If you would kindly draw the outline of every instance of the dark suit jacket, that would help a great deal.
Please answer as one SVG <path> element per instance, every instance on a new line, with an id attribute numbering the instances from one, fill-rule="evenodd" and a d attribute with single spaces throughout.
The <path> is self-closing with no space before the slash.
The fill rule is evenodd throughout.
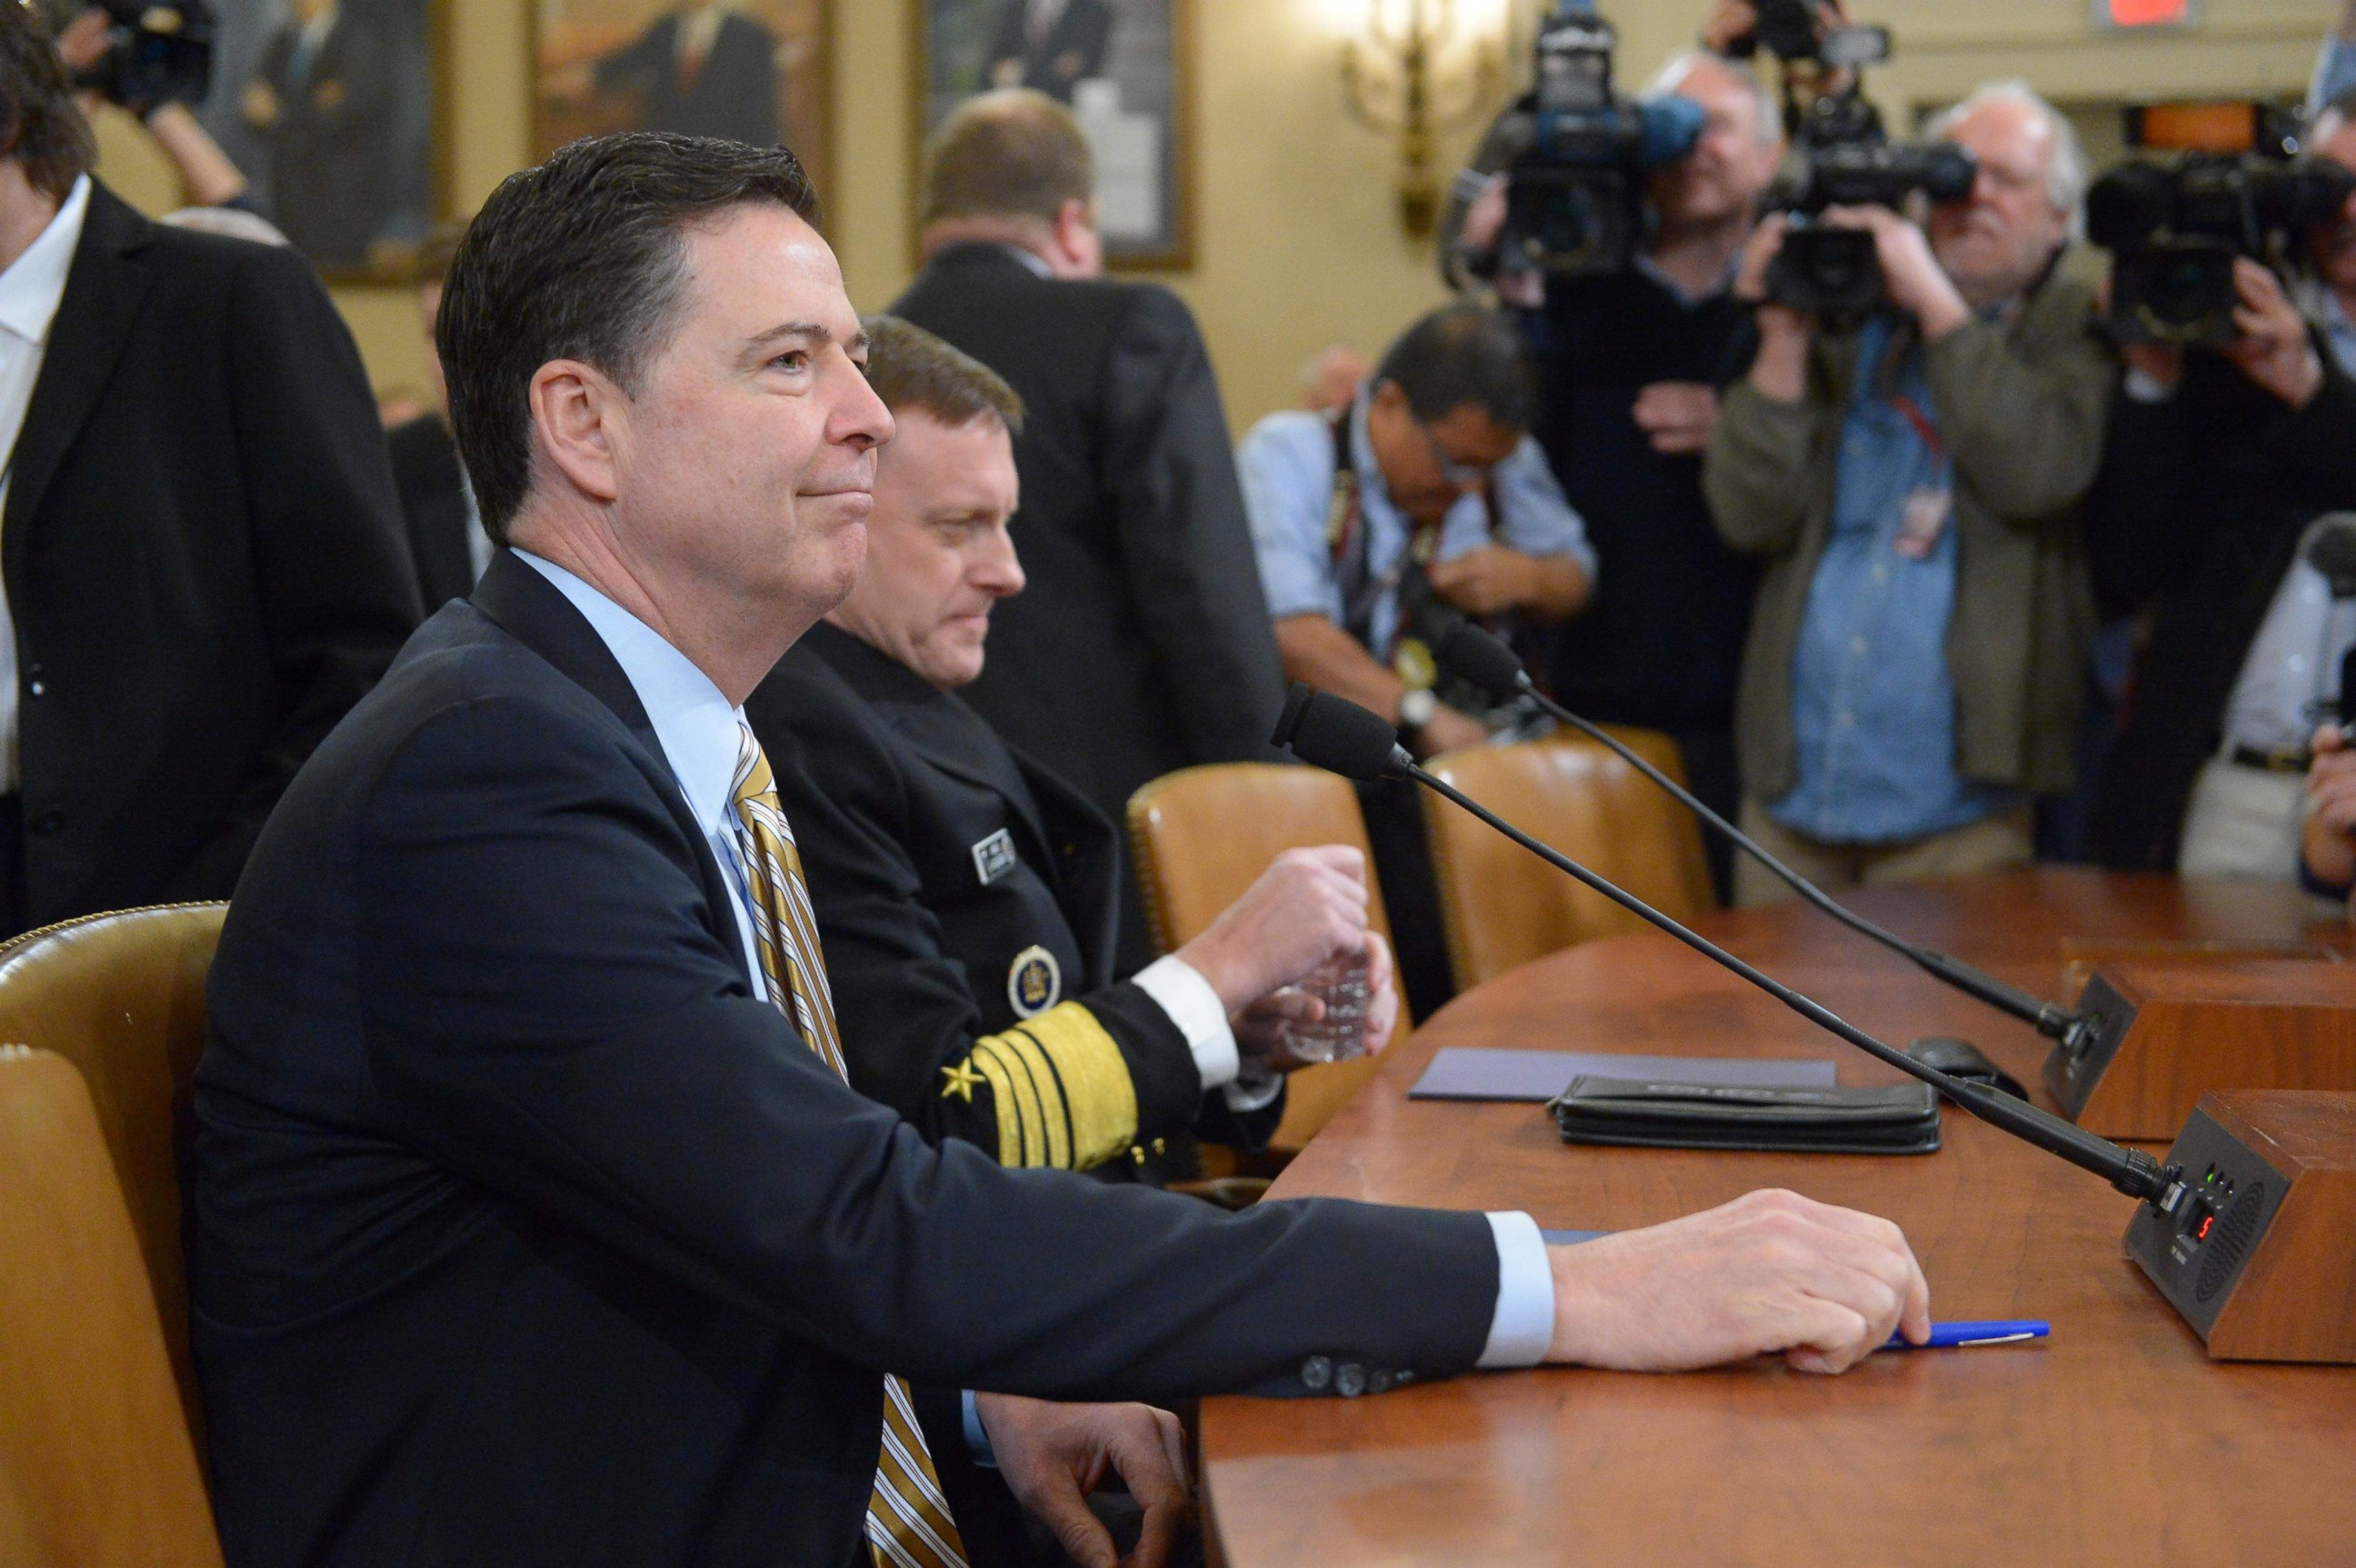
<path id="1" fill-rule="evenodd" d="M 0 554 L 17 637 L 27 916 L 34 926 L 100 909 L 228 896 L 264 818 L 309 751 L 386 668 L 419 616 L 380 426 L 352 339 L 308 267 L 293 252 L 155 226 L 97 186 L 13 463 Z"/>
<path id="2" fill-rule="evenodd" d="M 2326 510 L 2356 509 L 2356 385 L 2337 366 L 2328 345 L 2318 344 L 2326 374 L 2321 391 L 2296 413 L 2214 353 L 2192 353 L 2178 396 L 2157 405 L 2120 397 L 2114 408 L 2104 467 L 2089 506 L 2088 549 L 2097 585 L 2115 610 L 2154 608 L 2152 629 L 2126 702 L 2126 721 L 2104 767 L 2094 821 L 2098 859 L 2121 869 L 2174 870 L 2192 789 L 2201 766 L 2220 747 L 2227 702 L 2308 523 Z"/>
<path id="3" fill-rule="evenodd" d="M 318 263 L 347 266 L 361 263 L 390 215 L 396 188 L 391 162 L 391 129 L 397 109 L 396 53 L 384 32 L 347 7 L 324 39 L 302 82 L 291 79 L 299 24 L 288 23 L 267 44 L 257 73 L 281 100 L 281 118 L 262 134 L 273 146 L 271 216 L 296 248 Z"/>
<path id="4" fill-rule="evenodd" d="M 1190 312 L 1159 285 L 1042 280 L 998 245 L 970 244 L 943 250 L 890 310 L 944 338 L 1001 374 L 1026 403 L 1025 426 L 1014 445 L 1023 493 L 1014 534 L 1030 585 L 993 611 L 989 663 L 963 697 L 1009 740 L 1074 784 L 1114 823 L 1125 822 L 1129 795 L 1152 779 L 1192 764 L 1276 758 L 1268 740 L 1284 688 L 1212 365 Z M 1125 904 L 1120 967 L 1130 971 L 1152 956 L 1149 928 L 1133 890 Z"/>
<path id="5" fill-rule="evenodd" d="M 1053 774 L 1011 748 L 966 704 L 851 635 L 821 622 L 794 649 L 745 705 L 800 844 L 854 1087 L 898 1111 L 932 1139 L 961 1136 L 1009 1165 L 1052 1165 L 1165 1181 L 1196 1175 L 1190 1132 L 1229 1143 L 1263 1143 L 1281 1108 L 1235 1118 L 1220 1096 L 1205 1096 L 1185 1038 L 1152 997 L 1117 978 L 1114 958 L 1121 848 L 1112 824 Z M 994 1081 L 1001 1076 L 1016 1090 L 1001 1106 Z M 1056 1070 L 1023 1074 L 1044 1055 Z M 1035 1135 L 1049 1122 L 1060 1138 Z"/>
<path id="6" fill-rule="evenodd" d="M 710 50 L 691 87 L 682 82 L 678 60 L 679 13 L 675 10 L 656 20 L 631 44 L 597 62 L 594 78 L 600 91 L 635 91 L 645 95 L 643 129 L 723 138 L 763 147 L 780 143 L 777 40 L 761 23 L 740 14 L 731 14 L 721 23 Z"/>
<path id="7" fill-rule="evenodd" d="M 524 562 L 500 555 L 469 602 L 444 607 L 306 768 L 273 819 L 230 912 L 209 985 L 212 1036 L 197 1074 L 187 1228 L 194 1348 L 206 1401 L 217 1514 L 231 1564 L 842 1565 L 855 1560 L 878 1445 L 881 1369 L 928 1382 L 1060 1398 L 1163 1400 L 1226 1388 L 1300 1391 L 1312 1354 L 1433 1376 L 1468 1368 L 1483 1346 L 1498 1288 L 1494 1245 L 1483 1219 L 1327 1202 L 1265 1204 L 1239 1216 L 1150 1188 L 1002 1168 L 962 1141 L 938 1145 L 835 1077 L 748 980 L 730 892 L 620 667 L 574 608 Z"/>
<path id="8" fill-rule="evenodd" d="M 1104 0 L 1070 0 L 1040 45 L 1032 45 L 1026 26 L 1027 0 L 1007 0 L 991 43 L 985 80 L 993 81 L 999 66 L 1011 59 L 1023 67 L 1021 85 L 1045 92 L 1067 104 L 1072 101 L 1075 81 L 1102 75 L 1115 17 Z M 1058 63 L 1069 58 L 1078 63 L 1076 70 L 1058 70 Z"/>
<path id="9" fill-rule="evenodd" d="M 430 413 L 388 432 L 388 443 L 409 544 L 424 605 L 431 608 L 471 593 L 475 581 L 471 540 L 474 513 L 468 499 L 462 466 L 450 429 L 439 414 Z"/>

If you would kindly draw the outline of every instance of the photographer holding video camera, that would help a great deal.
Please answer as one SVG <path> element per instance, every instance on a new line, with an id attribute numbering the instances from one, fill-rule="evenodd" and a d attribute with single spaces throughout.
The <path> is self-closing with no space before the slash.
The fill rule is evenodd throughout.
<path id="1" fill-rule="evenodd" d="M 145 0 L 33 0 L 32 8 L 56 38 L 58 49 L 86 113 L 94 112 L 98 101 L 112 103 L 140 121 L 179 173 L 187 203 L 194 207 L 245 207 L 251 183 L 192 113 L 209 91 L 217 21 L 205 0 L 149 4 Z"/>
<path id="2" fill-rule="evenodd" d="M 1835 883 L 1903 881 L 1995 869 L 2029 860 L 2031 796 L 2069 788 L 2092 608 L 2081 549 L 2079 504 L 2094 478 L 2115 365 L 2094 325 L 2094 293 L 2063 264 L 2083 184 L 2083 160 L 2068 122 L 2023 85 L 1978 90 L 1932 127 L 1945 150 L 1830 144 L 1817 137 L 1805 184 L 1899 202 L 1927 184 L 1939 196 L 1920 225 L 1890 206 L 1809 201 L 1809 231 L 1854 236 L 1777 266 L 1795 230 L 1788 215 L 1763 222 L 1746 256 L 1737 292 L 1758 302 L 1759 349 L 1744 379 L 1728 392 L 1704 465 L 1704 489 L 1726 542 L 1763 563 L 1737 703 L 1745 828 L 1811 877 Z M 1756 903 L 1781 892 L 1740 870 L 1737 900 Z M 1960 152 L 1971 157 L 1968 185 L 1936 183 Z M 1879 280 L 1870 303 L 1847 292 L 1863 275 Z"/>
<path id="3" fill-rule="evenodd" d="M 1738 797 L 1731 736 L 1734 685 L 1753 584 L 1751 565 L 1719 542 L 1701 496 L 1700 460 L 1745 313 L 1730 293 L 1733 274 L 1783 151 L 1776 102 L 1750 69 L 1705 48 L 1673 60 L 1637 102 L 1609 105 L 1644 128 L 1621 161 L 1588 170 L 1506 159 L 1508 116 L 1481 166 L 1508 171 L 1488 177 L 1465 220 L 1459 254 L 1502 276 L 1500 293 L 1520 300 L 1543 390 L 1536 435 L 1601 562 L 1591 603 L 1579 617 L 1552 628 L 1547 670 L 1557 694 L 1586 715 L 1666 731 L 1678 743 L 1692 787 L 1729 816 Z M 1745 0 L 1720 0 L 1704 40 L 1722 48 L 1752 32 L 1757 17 Z M 1580 243 L 1579 218 L 1588 212 L 1612 215 L 1587 227 L 1615 243 Z M 1608 55 L 1579 81 L 1609 84 Z M 1569 220 L 1547 221 L 1548 204 Z"/>
<path id="4" fill-rule="evenodd" d="M 2096 829 L 2099 858 L 2112 866 L 2288 882 L 2297 877 L 2312 736 L 2352 705 L 2340 681 L 2343 656 L 2356 638 L 2356 520 L 2327 516 L 2356 505 L 2356 93 L 2343 93 L 2319 113 L 2297 157 L 2289 128 L 2255 105 L 2190 105 L 2141 111 L 2139 141 L 2175 150 L 2108 175 L 2089 199 L 2089 231 L 2118 254 L 2111 316 L 2127 369 L 2089 515 L 2088 550 L 2098 586 L 2122 607 L 2153 609 L 2151 632 L 2137 669 L 2134 705 L 2105 768 Z"/>

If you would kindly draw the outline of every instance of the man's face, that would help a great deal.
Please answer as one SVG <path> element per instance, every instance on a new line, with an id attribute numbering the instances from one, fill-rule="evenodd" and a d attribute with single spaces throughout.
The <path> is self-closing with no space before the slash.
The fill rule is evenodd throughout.
<path id="1" fill-rule="evenodd" d="M 1368 436 L 1391 503 L 1415 522 L 1438 521 L 1462 497 L 1478 491 L 1485 484 L 1489 470 L 1516 449 L 1522 434 L 1501 426 L 1481 407 L 1468 403 L 1430 422 L 1418 420 L 1403 390 L 1394 381 L 1378 384 L 1369 405 Z"/>
<path id="2" fill-rule="evenodd" d="M 945 424 L 927 411 L 911 408 L 897 414 L 898 434 L 882 456 L 877 472 L 865 569 L 849 597 L 830 619 L 945 692 L 976 680 L 983 667 L 990 613 L 997 601 L 1021 591 L 1025 582 L 1007 527 L 1019 501 L 1017 473 L 1008 431 L 996 416 L 985 413 L 957 425 Z"/>
<path id="3" fill-rule="evenodd" d="M 2316 266 L 2326 285 L 2338 292 L 2356 292 L 2356 195 L 2351 195 L 2335 222 L 2317 228 L 2309 242 Z M 2314 149 L 2321 156 L 2356 170 L 2356 121 L 2340 120 Z"/>
<path id="4" fill-rule="evenodd" d="M 669 341 L 645 369 L 642 383 L 603 426 L 616 491 L 609 528 L 618 552 L 641 558 L 640 581 L 661 581 L 766 626 L 792 622 L 797 632 L 841 602 L 856 581 L 864 554 L 879 447 L 893 437 L 894 421 L 863 376 L 864 339 L 831 251 L 810 226 L 782 207 L 748 203 L 686 234 L 688 276 Z"/>
<path id="5" fill-rule="evenodd" d="M 1979 166 L 1971 196 L 1965 200 L 1936 205 L 1925 227 L 1934 255 L 1969 304 L 1978 306 L 2008 299 L 2030 286 L 2068 237 L 2068 215 L 2055 210 L 2051 198 L 2051 177 L 2057 148 L 2052 125 L 2029 104 L 2000 100 L 1983 103 L 1954 124 L 1950 138 L 1974 154 Z"/>
<path id="6" fill-rule="evenodd" d="M 1759 102 L 1744 81 L 1720 63 L 1704 59 L 1696 61 L 1675 85 L 1676 92 L 1699 104 L 1705 115 L 1702 135 L 1689 156 L 1654 171 L 1649 177 L 1650 192 L 1665 225 L 1672 229 L 1724 222 L 1749 216 L 1773 177 L 1781 152 L 1780 141 L 1762 142 Z"/>

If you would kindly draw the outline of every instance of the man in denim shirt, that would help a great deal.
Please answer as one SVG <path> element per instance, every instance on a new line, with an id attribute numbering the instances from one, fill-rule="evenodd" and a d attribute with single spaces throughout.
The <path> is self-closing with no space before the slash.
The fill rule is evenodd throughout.
<path id="1" fill-rule="evenodd" d="M 1808 875 L 1835 883 L 1898 881 L 1990 870 L 2029 859 L 2029 796 L 2068 787 L 2090 610 L 2076 510 L 2094 476 L 2114 366 L 2092 328 L 2092 294 L 2060 266 L 2083 184 L 2083 163 L 2066 122 L 2024 87 L 2007 85 L 1975 92 L 1934 131 L 1975 153 L 1979 172 L 1970 199 L 1933 209 L 1925 230 L 1884 209 L 1834 209 L 1829 220 L 1871 231 L 1887 284 L 1886 306 L 1850 335 L 1775 305 L 1760 307 L 1761 349 L 1747 380 L 1730 392 L 1706 463 L 1705 488 L 1722 536 L 1766 561 L 1738 703 L 1746 828 Z M 1753 294 L 1783 230 L 1772 221 L 1753 244 L 1743 284 Z M 1783 889 L 1739 866 L 1737 900 L 1758 903 Z"/>

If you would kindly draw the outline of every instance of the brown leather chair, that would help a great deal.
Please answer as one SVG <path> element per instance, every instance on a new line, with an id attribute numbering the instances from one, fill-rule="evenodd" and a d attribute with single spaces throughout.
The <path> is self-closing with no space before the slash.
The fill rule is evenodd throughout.
<path id="1" fill-rule="evenodd" d="M 181 1250 L 181 1217 L 174 1134 L 187 1113 L 188 1082 L 206 1035 L 205 981 L 227 906 L 205 902 L 89 916 L 27 934 L 0 946 L 0 1038 L 61 1054 L 85 1079 L 128 1208 L 194 1440 L 201 1444 L 201 1420 L 187 1343 L 187 1301 Z"/>
<path id="2" fill-rule="evenodd" d="M 1715 904 L 1697 823 L 1687 810 L 1604 746 L 1584 736 L 1557 737 L 1533 743 L 1469 748 L 1442 756 L 1428 765 L 1433 773 L 1543 842 L 1677 918 L 1691 918 Z M 1425 792 L 1426 822 L 1455 982 L 1460 991 L 1548 952 L 1601 937 L 1648 929 L 1644 922 L 1523 850 L 1451 802 Z M 1655 731 L 1614 728 L 1612 733 L 1670 777 L 1685 781 L 1675 742 Z"/>
<path id="3" fill-rule="evenodd" d="M 142 1257 L 91 1095 L 75 1068 L 50 1052 L 0 1046 L 0 1488 L 1 1543 L 12 1530 L 34 1542 L 28 1560 L 62 1568 L 220 1568 L 222 1558 Z M 0 1543 L 0 1561 L 21 1561 Z"/>
<path id="4" fill-rule="evenodd" d="M 1328 844 L 1347 844 L 1371 854 L 1354 787 L 1339 777 L 1306 767 L 1240 763 L 1189 768 L 1151 781 L 1131 796 L 1128 815 L 1134 858 L 1157 941 L 1164 951 L 1173 950 L 1205 929 L 1284 850 Z M 1289 1079 L 1286 1111 L 1269 1147 L 1280 1156 L 1296 1153 L 1376 1069 L 1372 1058 L 1301 1069 Z M 1378 886 L 1372 897 L 1372 925 L 1387 939 L 1389 928 Z M 1393 1041 L 1404 1036 L 1410 1025 L 1403 1008 Z"/>

